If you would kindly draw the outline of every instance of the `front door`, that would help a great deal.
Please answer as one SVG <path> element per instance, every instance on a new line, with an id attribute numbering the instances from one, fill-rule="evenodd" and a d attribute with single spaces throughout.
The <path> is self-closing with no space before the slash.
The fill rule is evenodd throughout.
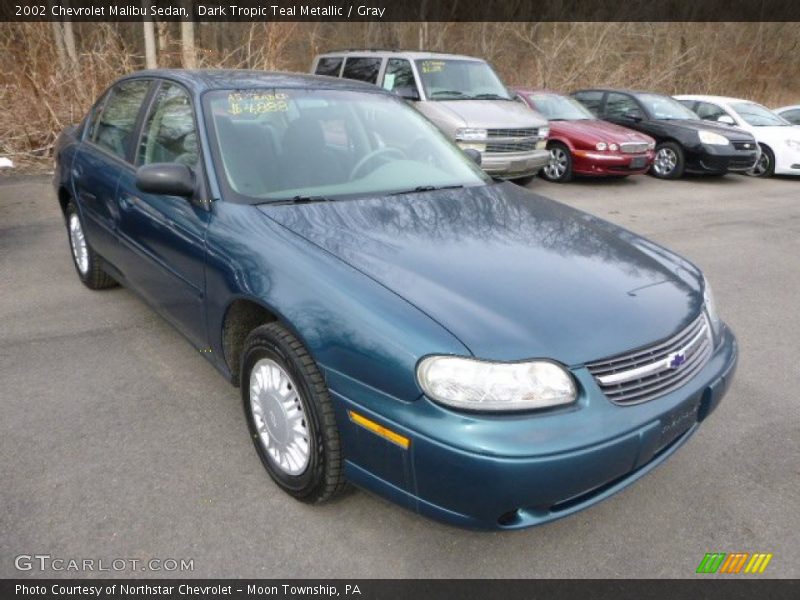
<path id="1" fill-rule="evenodd" d="M 207 340 L 203 307 L 204 290 L 205 236 L 209 213 L 196 199 L 149 194 L 137 189 L 135 182 L 135 172 L 127 172 L 120 177 L 118 197 L 120 215 L 119 238 L 122 248 L 131 255 L 126 274 L 136 289 L 197 346 L 205 346 Z M 199 177 L 200 165 L 195 115 L 188 92 L 178 84 L 162 81 L 143 124 L 141 138 L 136 153 L 136 167 L 153 163 L 176 162 L 190 166 Z"/>

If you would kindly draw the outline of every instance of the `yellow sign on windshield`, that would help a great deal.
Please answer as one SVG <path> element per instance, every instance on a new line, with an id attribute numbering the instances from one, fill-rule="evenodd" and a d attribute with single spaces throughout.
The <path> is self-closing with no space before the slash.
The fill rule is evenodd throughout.
<path id="1" fill-rule="evenodd" d="M 289 98 L 287 94 L 283 93 L 245 93 L 233 92 L 228 95 L 228 110 L 229 114 L 234 115 L 246 114 L 255 115 L 273 112 L 284 112 L 288 111 L 289 106 L 288 102 Z"/>

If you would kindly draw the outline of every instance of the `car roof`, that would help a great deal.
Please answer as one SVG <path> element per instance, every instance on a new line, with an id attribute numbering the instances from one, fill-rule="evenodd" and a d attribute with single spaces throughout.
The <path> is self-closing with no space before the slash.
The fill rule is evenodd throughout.
<path id="1" fill-rule="evenodd" d="M 712 95 L 679 94 L 674 96 L 677 99 L 692 100 L 696 101 L 719 102 L 725 103 L 727 104 L 743 102 L 753 102 L 753 101 L 746 99 L 722 96 Z"/>
<path id="2" fill-rule="evenodd" d="M 795 104 L 797 105 L 790 105 L 779 107 L 772 110 L 775 112 L 780 112 L 790 110 L 800 109 L 800 104 Z"/>
<path id="3" fill-rule="evenodd" d="M 512 88 L 516 93 L 529 94 L 546 94 L 564 96 L 568 95 L 567 93 L 554 90 L 546 88 L 539 88 L 517 87 Z"/>
<path id="4" fill-rule="evenodd" d="M 382 57 L 391 57 L 398 56 L 408 58 L 412 60 L 431 58 L 467 60 L 479 62 L 485 62 L 484 59 L 465 55 L 443 53 L 420 51 L 414 51 L 383 49 L 347 49 L 320 53 L 316 58 L 346 56 L 359 56 L 366 55 Z"/>
<path id="5" fill-rule="evenodd" d="M 138 71 L 122 77 L 119 81 L 137 78 L 161 78 L 179 82 L 197 94 L 212 90 L 221 90 L 259 88 L 337 89 L 384 93 L 389 93 L 372 84 L 342 78 L 296 73 L 230 69 L 154 69 Z"/>
<path id="6" fill-rule="evenodd" d="M 635 95 L 640 94 L 652 94 L 668 96 L 669 95 L 659 92 L 647 90 L 639 90 L 627 88 L 615 88 L 593 87 L 575 89 L 572 93 L 592 91 L 601 92 L 617 92 Z"/>

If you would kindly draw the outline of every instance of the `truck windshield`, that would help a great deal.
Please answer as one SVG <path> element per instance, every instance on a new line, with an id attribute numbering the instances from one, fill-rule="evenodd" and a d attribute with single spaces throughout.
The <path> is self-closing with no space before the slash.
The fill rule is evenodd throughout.
<path id="1" fill-rule="evenodd" d="M 563 121 L 584 120 L 592 120 L 596 118 L 590 111 L 579 102 L 569 97 L 555 94 L 530 94 L 528 97 L 533 104 L 536 110 L 549 120 Z"/>
<path id="2" fill-rule="evenodd" d="M 417 69 L 427 98 L 432 101 L 486 99 L 511 100 L 507 90 L 500 79 L 488 64 L 482 61 L 459 59 L 437 59 L 416 60 Z"/>
<path id="3" fill-rule="evenodd" d="M 323 89 L 252 89 L 231 91 L 213 91 L 204 95 L 205 117 L 212 134 L 212 153 L 218 177 L 234 201 L 257 203 L 273 201 L 308 201 L 365 195 L 387 195 L 393 193 L 451 187 L 482 185 L 490 181 L 480 168 L 418 112 L 393 96 L 381 93 Z"/>

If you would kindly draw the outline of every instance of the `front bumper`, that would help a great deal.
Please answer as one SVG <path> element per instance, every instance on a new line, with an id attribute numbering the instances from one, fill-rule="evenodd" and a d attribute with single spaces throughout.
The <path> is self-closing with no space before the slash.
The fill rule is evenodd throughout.
<path id="1" fill-rule="evenodd" d="M 756 150 L 738 150 L 730 146 L 703 145 L 694 149 L 694 151 L 687 154 L 687 160 L 686 169 L 690 172 L 716 174 L 723 174 L 729 172 L 745 172 L 753 168 L 760 154 L 756 144 Z"/>
<path id="2" fill-rule="evenodd" d="M 524 415 L 472 415 L 449 410 L 423 398 L 409 404 L 377 395 L 375 389 L 368 390 L 334 372 L 327 374 L 337 411 L 337 418 L 345 449 L 347 478 L 353 483 L 390 499 L 421 514 L 456 525 L 484 529 L 509 529 L 529 527 L 560 518 L 597 503 L 627 486 L 668 458 L 696 431 L 702 421 L 715 409 L 729 387 L 738 359 L 734 335 L 724 326 L 714 352 L 708 363 L 684 386 L 660 398 L 632 406 L 618 406 L 606 399 L 585 366 L 571 368 L 582 392 L 575 406 Z M 408 448 L 400 447 L 351 422 L 347 415 L 351 409 L 410 439 Z"/>
<path id="3" fill-rule="evenodd" d="M 481 158 L 481 167 L 489 174 L 505 178 L 514 178 L 534 175 L 551 161 L 549 150 L 543 148 L 524 152 L 504 153 L 493 153 L 483 152 Z"/>
<path id="4" fill-rule="evenodd" d="M 654 152 L 650 151 L 639 154 L 612 153 L 597 151 L 576 150 L 572 152 L 574 173 L 584 175 L 622 175 L 639 174 L 647 172 L 653 162 Z"/>

